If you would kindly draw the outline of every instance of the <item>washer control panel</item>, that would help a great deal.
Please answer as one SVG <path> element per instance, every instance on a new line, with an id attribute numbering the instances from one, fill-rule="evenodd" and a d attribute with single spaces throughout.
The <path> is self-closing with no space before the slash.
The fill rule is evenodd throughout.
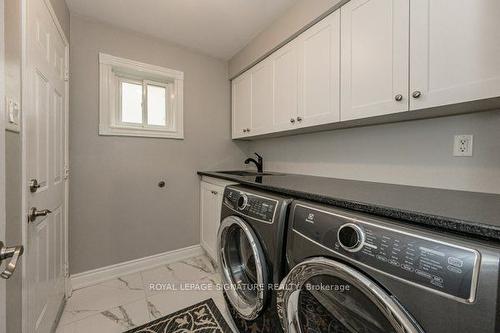
<path id="1" fill-rule="evenodd" d="M 274 216 L 279 201 L 273 199 L 262 197 L 248 192 L 244 192 L 228 187 L 227 187 L 224 194 L 224 204 L 230 208 L 242 214 L 251 218 L 260 220 L 269 223 L 273 223 Z"/>
<path id="2" fill-rule="evenodd" d="M 350 260 L 404 280 L 459 298 L 467 302 L 474 302 L 480 256 L 475 250 L 421 236 L 411 232 L 400 230 L 396 227 L 388 226 L 374 219 L 358 216 L 334 209 L 323 210 L 296 204 L 292 217 L 293 230 L 341 256 Z"/>

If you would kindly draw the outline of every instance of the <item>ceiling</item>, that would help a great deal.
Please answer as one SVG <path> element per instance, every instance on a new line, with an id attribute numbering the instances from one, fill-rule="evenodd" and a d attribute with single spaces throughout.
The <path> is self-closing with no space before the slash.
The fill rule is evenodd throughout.
<path id="1" fill-rule="evenodd" d="M 66 0 L 71 12 L 93 18 L 120 27 L 129 29 L 167 40 L 212 56 L 223 59 L 229 59 L 250 42 L 253 37 L 263 30 L 298 0 Z"/>

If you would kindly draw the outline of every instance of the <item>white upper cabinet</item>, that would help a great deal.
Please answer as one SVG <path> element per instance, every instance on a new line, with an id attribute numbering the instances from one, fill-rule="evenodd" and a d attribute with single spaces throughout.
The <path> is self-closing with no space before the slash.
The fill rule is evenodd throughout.
<path id="1" fill-rule="evenodd" d="M 232 86 L 233 122 L 233 138 L 237 138 L 283 131 L 298 128 L 340 121 L 340 11 L 336 11 L 325 18 L 237 78 L 233 80 Z"/>
<path id="2" fill-rule="evenodd" d="M 340 115 L 340 11 L 336 11 L 306 31 L 298 38 L 300 47 L 301 61 L 300 71 L 301 77 L 301 88 L 300 101 L 297 120 L 302 126 L 310 126 L 339 121 Z"/>
<path id="3" fill-rule="evenodd" d="M 500 0 L 351 0 L 337 10 L 316 23 L 233 81 L 233 139 L 321 126 L 322 129 L 378 123 L 395 119 L 399 120 L 432 117 L 434 113 L 415 113 L 410 111 L 491 98 L 500 97 Z M 461 113 L 460 108 L 449 107 L 441 110 L 440 115 Z M 471 103 L 470 112 L 486 109 L 483 103 Z"/>
<path id="4" fill-rule="evenodd" d="M 341 117 L 342 121 L 376 116 L 408 110 L 409 32 L 409 0 L 352 0 L 341 8 Z"/>
<path id="5" fill-rule="evenodd" d="M 250 73 L 245 73 L 232 81 L 232 138 L 240 138 L 248 135 L 248 131 L 251 126 L 252 94 L 252 86 Z"/>
<path id="6" fill-rule="evenodd" d="M 270 59 L 266 59 L 254 67 L 251 71 L 251 125 L 249 134 L 252 135 L 262 134 L 271 131 L 273 126 L 272 120 L 273 116 L 273 103 L 274 99 L 273 78 L 273 64 Z"/>
<path id="7" fill-rule="evenodd" d="M 299 52 L 298 43 L 294 41 L 277 51 L 272 58 L 274 66 L 274 122 L 274 130 L 278 131 L 290 129 L 295 127 L 296 119 L 298 115 L 299 97 Z"/>
<path id="8" fill-rule="evenodd" d="M 465 1 L 447 0 L 419 0 L 411 1 L 410 54 L 410 110 L 419 109 L 500 96 L 500 0 Z M 413 93 L 419 98 L 412 97 Z"/>

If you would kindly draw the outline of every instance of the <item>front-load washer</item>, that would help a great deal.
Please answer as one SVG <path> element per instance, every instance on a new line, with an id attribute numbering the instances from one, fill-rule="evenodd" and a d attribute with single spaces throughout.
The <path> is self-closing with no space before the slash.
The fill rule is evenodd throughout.
<path id="1" fill-rule="evenodd" d="M 225 188 L 221 210 L 221 221 L 218 233 L 218 253 L 222 284 L 224 288 L 224 295 L 234 322 L 240 332 L 280 332 L 281 328 L 276 309 L 276 299 L 274 291 L 283 277 L 285 242 L 285 235 L 287 219 L 287 209 L 291 200 L 281 196 L 240 186 L 229 186 Z"/>
<path id="2" fill-rule="evenodd" d="M 500 245 L 409 225 L 404 222 L 385 219 L 341 209 L 300 201 L 291 204 L 286 255 L 290 270 L 283 280 L 277 293 L 277 307 L 285 332 L 356 332 L 385 333 L 389 332 L 408 333 L 489 333 L 500 332 L 499 273 Z"/>

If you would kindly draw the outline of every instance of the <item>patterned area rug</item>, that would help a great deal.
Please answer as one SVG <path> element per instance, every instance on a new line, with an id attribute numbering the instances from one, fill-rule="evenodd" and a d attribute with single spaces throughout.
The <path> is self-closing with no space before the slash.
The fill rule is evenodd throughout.
<path id="1" fill-rule="evenodd" d="M 200 333 L 232 333 L 232 331 L 212 299 L 208 299 L 199 303 L 173 313 L 166 316 L 130 330 L 124 333 L 189 333 L 193 332 Z"/>

